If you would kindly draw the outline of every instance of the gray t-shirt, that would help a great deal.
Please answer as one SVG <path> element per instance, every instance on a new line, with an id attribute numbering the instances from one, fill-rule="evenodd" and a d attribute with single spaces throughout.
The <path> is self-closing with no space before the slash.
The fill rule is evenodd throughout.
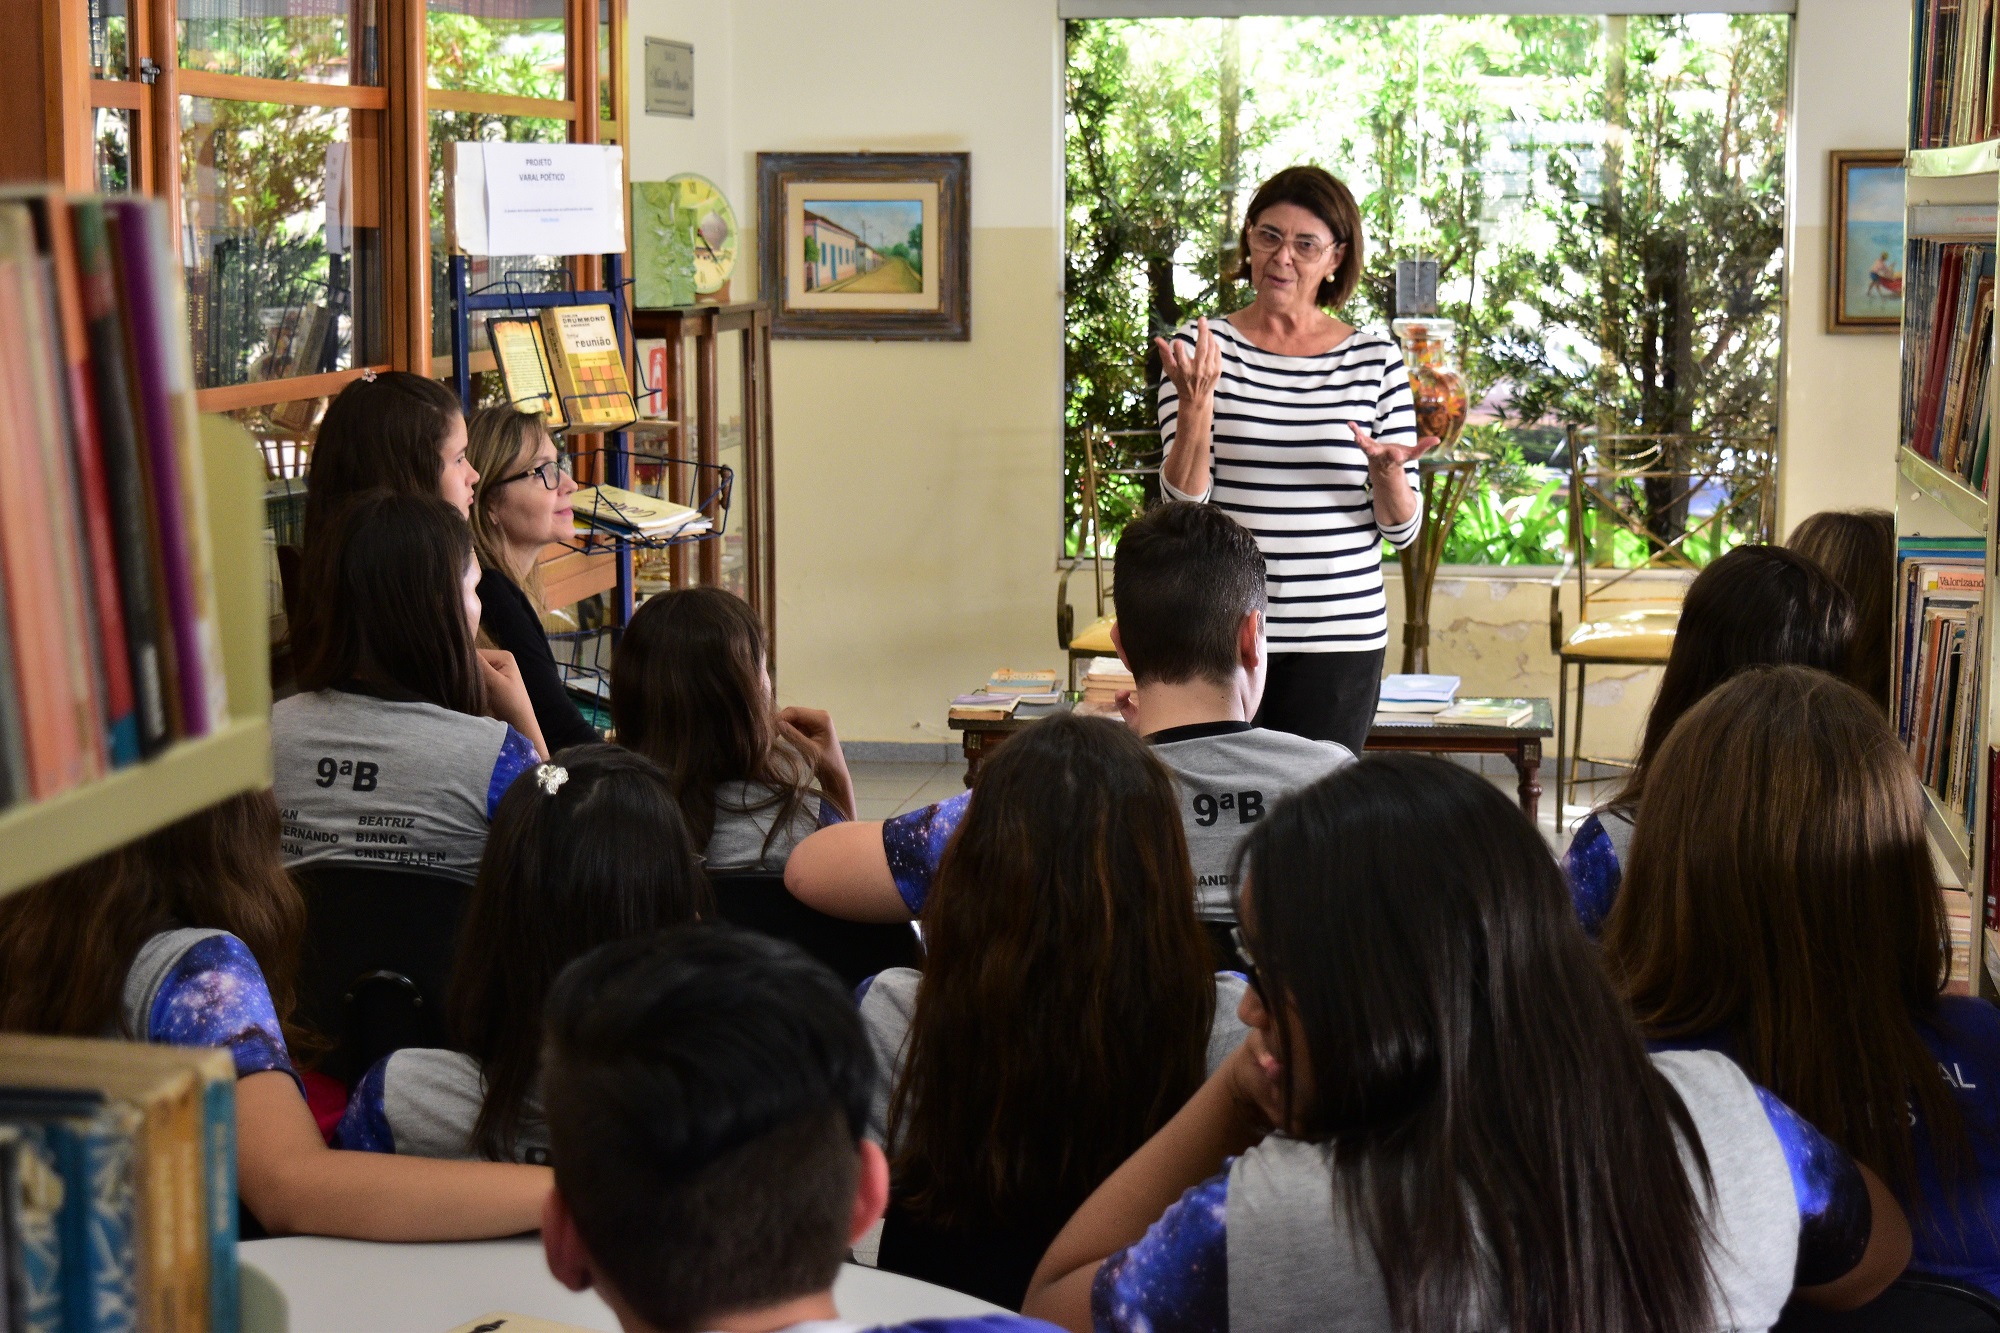
<path id="1" fill-rule="evenodd" d="M 715 824 L 705 852 L 707 868 L 718 871 L 741 870 L 782 871 L 793 847 L 828 821 L 827 813 L 838 814 L 816 794 L 802 799 L 789 822 L 772 837 L 783 800 L 776 789 L 763 784 L 734 782 L 722 784 L 715 790 Z"/>
<path id="2" fill-rule="evenodd" d="M 435 874 L 470 882 L 475 876 L 493 809 L 514 779 L 540 761 L 530 741 L 501 720 L 463 714 L 420 701 L 398 701 L 343 689 L 299 694 L 272 706 L 273 788 L 282 813 L 282 853 L 289 869 L 332 864 L 363 864 Z"/>
<path id="3" fill-rule="evenodd" d="M 891 1093 L 902 1069 L 904 1050 L 914 1012 L 921 973 L 906 967 L 886 970 L 865 983 L 859 1010 L 881 1072 L 871 1099 L 868 1136 L 886 1147 L 886 1124 Z M 1206 1072 L 1212 1074 L 1249 1033 L 1236 1012 L 1247 987 L 1245 979 L 1232 971 L 1215 974 L 1216 1008 L 1206 1052 Z"/>
<path id="4" fill-rule="evenodd" d="M 336 1148 L 458 1160 L 479 1159 L 471 1139 L 486 1093 L 480 1062 L 468 1054 L 435 1048 L 405 1048 L 377 1062 L 357 1084 L 332 1142 Z M 536 1095 L 529 1094 L 516 1138 L 516 1161 L 540 1164 L 548 1161 L 548 1133 Z"/>
<path id="5" fill-rule="evenodd" d="M 1182 804 L 1181 813 L 1195 877 L 1197 914 L 1206 921 L 1233 922 L 1235 917 L 1231 864 L 1237 845 L 1250 828 L 1278 800 L 1355 761 L 1345 746 L 1236 722 L 1225 721 L 1170 728 L 1147 736 L 1158 758 L 1174 773 Z"/>

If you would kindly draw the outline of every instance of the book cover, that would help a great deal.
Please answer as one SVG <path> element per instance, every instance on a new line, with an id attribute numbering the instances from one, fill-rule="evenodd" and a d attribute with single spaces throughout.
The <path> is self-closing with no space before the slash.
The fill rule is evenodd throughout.
<path id="1" fill-rule="evenodd" d="M 26 760 L 23 737 L 23 723 L 17 686 L 5 580 L 0 577 L 0 810 L 28 795 Z"/>
<path id="2" fill-rule="evenodd" d="M 114 540 L 115 563 L 135 700 L 140 754 L 153 755 L 171 739 L 163 685 L 158 613 L 154 602 L 153 541 L 122 326 L 118 313 L 114 270 L 101 201 L 86 199 L 75 202 L 70 213 L 89 352 L 92 394 L 101 443 Z"/>
<path id="3" fill-rule="evenodd" d="M 63 1175 L 63 1204 L 58 1227 L 62 1259 L 63 1329 L 86 1328 L 103 1333 L 152 1333 L 140 1320 L 138 1245 L 142 1234 L 138 1212 L 137 1157 L 145 1119 L 137 1109 L 87 1089 L 19 1081 L 11 1060 L 0 1059 L 0 1123 L 39 1126 Z"/>
<path id="4" fill-rule="evenodd" d="M 552 370 L 541 323 L 538 319 L 519 317 L 497 317 L 488 320 L 489 341 L 502 379 L 504 393 L 510 404 L 522 412 L 540 412 L 551 429 L 564 428 L 568 423 L 552 377 Z"/>
<path id="5" fill-rule="evenodd" d="M 9 1118 L 5 1109 L 7 1090 L 0 1087 L 0 1132 L 12 1136 L 17 1144 L 16 1171 L 5 1206 L 9 1209 L 17 1247 L 14 1274 L 17 1284 L 18 1326 L 32 1333 L 62 1333 L 66 1325 L 88 1328 L 88 1286 L 78 1282 L 73 1292 L 67 1284 L 80 1270 L 81 1250 L 73 1272 L 65 1268 L 65 1143 L 61 1133 L 38 1118 Z M 71 1201 L 75 1244 L 82 1243 L 81 1210 Z"/>
<path id="6" fill-rule="evenodd" d="M 575 429 L 612 430 L 632 423 L 636 418 L 636 410 L 611 309 L 608 305 L 548 306 L 540 315 L 548 358 L 564 412 Z"/>
<path id="7" fill-rule="evenodd" d="M 699 511 L 671 501 L 609 485 L 581 487 L 572 498 L 574 517 L 578 524 L 597 527 L 617 533 L 660 539 L 708 532 L 712 522 Z"/>
<path id="8" fill-rule="evenodd" d="M 1058 673 L 1052 669 L 1024 670 L 1001 668 L 992 672 L 985 688 L 988 693 L 1013 694 L 1040 694 L 1056 689 Z"/>

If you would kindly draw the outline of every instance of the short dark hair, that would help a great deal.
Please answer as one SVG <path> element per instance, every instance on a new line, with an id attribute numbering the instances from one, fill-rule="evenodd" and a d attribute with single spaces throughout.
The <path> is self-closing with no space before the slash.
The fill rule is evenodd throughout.
<path id="1" fill-rule="evenodd" d="M 1347 245 L 1340 263 L 1321 283 L 1314 299 L 1321 307 L 1338 308 L 1348 302 L 1360 280 L 1364 265 L 1364 237 L 1358 208 L 1349 188 L 1332 174 L 1315 165 L 1300 165 L 1283 169 L 1260 185 L 1249 203 L 1239 241 L 1242 262 L 1237 278 L 1248 282 L 1252 275 L 1249 259 L 1249 231 L 1268 208 L 1288 203 L 1308 210 L 1328 226 L 1333 241 Z"/>
<path id="2" fill-rule="evenodd" d="M 308 548 L 303 566 L 299 613 L 291 631 L 299 689 L 314 692 L 358 679 L 397 687 L 429 703 L 474 716 L 484 712 L 486 698 L 472 631 L 464 611 L 463 578 L 474 557 L 470 527 L 453 507 L 437 496 L 374 490 L 352 497 L 333 513 L 321 538 Z"/>
<path id="3" fill-rule="evenodd" d="M 853 999 L 834 974 L 789 944 L 721 925 L 702 924 L 600 947 L 567 967 L 553 986 L 546 1013 L 545 1104 L 557 1187 L 595 1264 L 640 1317 L 662 1333 L 705 1328 L 715 1317 L 796 1299 L 829 1288 L 845 1256 L 859 1168 L 857 1152 L 878 1071 Z"/>
<path id="4" fill-rule="evenodd" d="M 1238 630 L 1245 613 L 1266 607 L 1265 560 L 1252 535 L 1221 510 L 1207 503 L 1172 501 L 1156 506 L 1124 529 L 1117 546 L 1114 597 L 1120 641 L 1136 680 L 1175 684 L 1197 679 L 1221 681 L 1231 680 L 1239 662 Z"/>
<path id="5" fill-rule="evenodd" d="M 309 550 L 338 507 L 358 492 L 379 488 L 410 494 L 438 495 L 443 473 L 442 446 L 453 419 L 463 414 L 457 397 L 439 381 L 408 372 L 388 371 L 350 382 L 330 403 L 317 430 L 308 465 L 307 497 L 302 526 L 302 548 Z"/>

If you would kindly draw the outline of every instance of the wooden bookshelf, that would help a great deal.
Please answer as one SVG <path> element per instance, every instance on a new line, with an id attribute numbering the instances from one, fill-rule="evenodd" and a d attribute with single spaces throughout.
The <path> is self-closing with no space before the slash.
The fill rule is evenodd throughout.
<path id="1" fill-rule="evenodd" d="M 211 735 L 178 743 L 153 758 L 42 801 L 17 805 L 0 813 L 0 894 L 11 892 L 140 837 L 236 793 L 269 785 L 271 778 L 268 653 L 268 590 L 264 546 L 263 466 L 254 440 L 239 424 L 225 418 L 204 415 L 201 435 L 216 584 L 217 608 L 229 694 L 228 719 Z"/>
<path id="2" fill-rule="evenodd" d="M 2000 139 L 1953 147 L 1909 150 L 1905 168 L 1908 176 L 1923 179 L 1939 179 L 1988 175 L 2000 170 Z"/>

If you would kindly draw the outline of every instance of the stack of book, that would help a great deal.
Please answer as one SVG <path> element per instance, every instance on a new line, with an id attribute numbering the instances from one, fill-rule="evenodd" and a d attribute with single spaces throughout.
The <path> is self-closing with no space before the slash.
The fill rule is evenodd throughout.
<path id="1" fill-rule="evenodd" d="M 1905 354 L 1902 363 L 1900 431 L 1904 444 L 1982 493 L 1986 490 L 1991 428 L 1987 390 L 1995 306 L 1995 245 L 1989 243 L 1918 239 L 1910 241 L 1906 272 Z"/>
<path id="2" fill-rule="evenodd" d="M 1899 539 L 1897 612 L 1899 633 L 1894 647 L 1898 730 L 1923 782 L 1969 837 L 1975 808 L 1976 756 L 1981 755 L 1980 694 L 1983 663 L 1984 539 L 1909 536 Z"/>
<path id="3" fill-rule="evenodd" d="M 580 487 L 572 499 L 573 519 L 578 533 L 600 530 L 621 537 L 663 542 L 705 534 L 713 530 L 710 518 L 695 509 L 658 497 L 610 485 Z"/>
<path id="4" fill-rule="evenodd" d="M 1973 143 L 2000 135 L 2000 109 L 1995 100 L 1996 17 L 2000 17 L 1994 0 L 1918 0 L 1914 13 L 1909 147 L 1922 149 Z"/>
<path id="5" fill-rule="evenodd" d="M 157 753 L 177 740 L 205 736 L 222 723 L 227 708 L 181 270 L 166 214 L 156 200 L 75 198 L 46 189 L 0 193 L 0 804 L 46 798 Z"/>
<path id="6" fill-rule="evenodd" d="M 1940 890 L 1946 918 L 1950 966 L 1946 993 L 1958 995 L 1972 995 L 1971 912 L 1969 895 L 1965 890 L 1947 887 Z"/>
<path id="7" fill-rule="evenodd" d="M 233 1058 L 225 1051 L 0 1034 L 0 1251 L 0 1322 L 35 1333 L 233 1332 L 239 1324 Z"/>
<path id="8" fill-rule="evenodd" d="M 1130 691 L 1137 687 L 1132 674 L 1117 657 L 1100 657 L 1091 658 L 1082 678 L 1082 711 L 1116 713 L 1116 697 L 1122 691 Z"/>
<path id="9" fill-rule="evenodd" d="M 1053 670 L 1025 671 L 1001 667 L 992 673 L 982 690 L 954 697 L 949 713 L 950 721 L 996 721 L 1019 715 L 1024 705 L 1032 711 L 1035 706 L 1057 704 L 1062 697 L 1057 687 L 1057 673 Z"/>

